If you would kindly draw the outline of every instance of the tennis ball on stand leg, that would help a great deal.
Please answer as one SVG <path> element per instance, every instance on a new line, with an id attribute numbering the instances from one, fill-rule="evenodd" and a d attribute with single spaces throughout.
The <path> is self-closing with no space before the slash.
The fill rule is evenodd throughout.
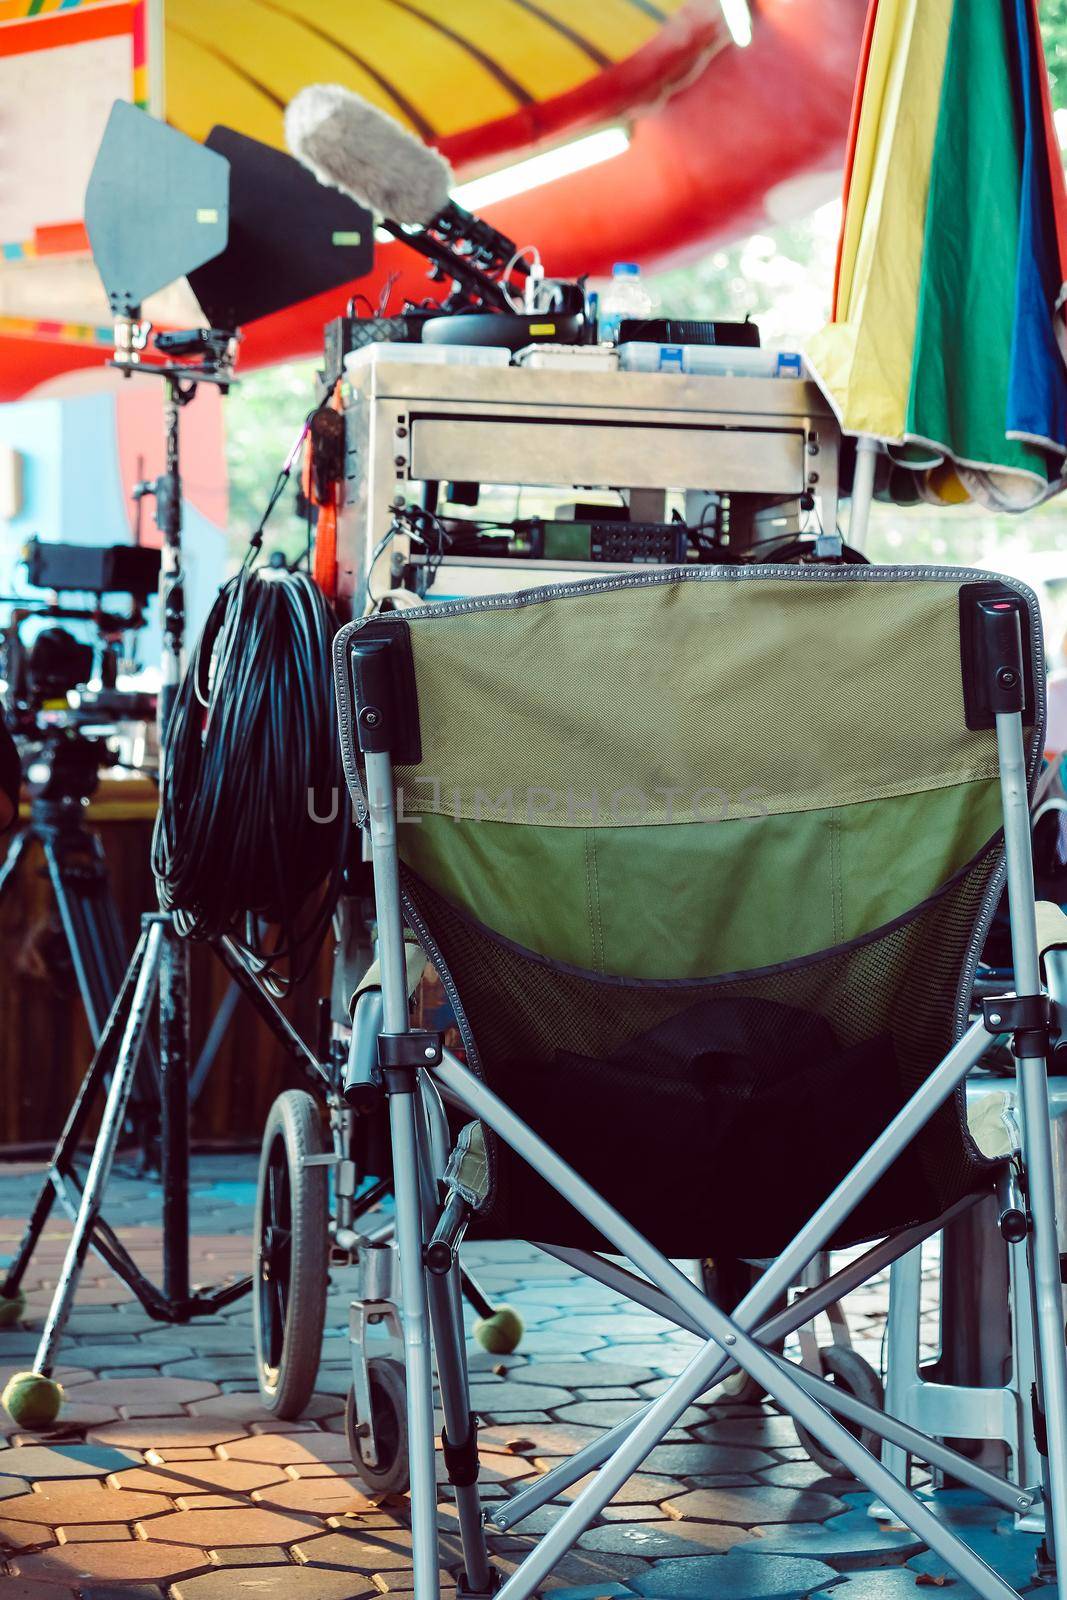
<path id="1" fill-rule="evenodd" d="M 523 1335 L 524 1325 L 518 1312 L 510 1305 L 498 1306 L 491 1317 L 476 1320 L 473 1329 L 475 1338 L 486 1351 L 495 1354 L 509 1354 L 516 1349 Z"/>
<path id="2" fill-rule="evenodd" d="M 57 1419 L 62 1405 L 63 1391 L 59 1383 L 43 1374 L 27 1371 L 13 1375 L 3 1390 L 0 1400 L 14 1422 L 32 1428 L 47 1426 Z"/>
<path id="3" fill-rule="evenodd" d="M 26 1307 L 26 1301 L 24 1293 L 20 1290 L 16 1290 L 12 1295 L 0 1294 L 0 1328 L 14 1326 L 23 1318 Z"/>

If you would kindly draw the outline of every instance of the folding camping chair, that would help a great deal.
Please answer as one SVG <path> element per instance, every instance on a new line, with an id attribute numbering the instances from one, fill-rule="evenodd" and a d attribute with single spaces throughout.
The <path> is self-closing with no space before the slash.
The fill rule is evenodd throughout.
<path id="1" fill-rule="evenodd" d="M 526 1600 L 692 1401 L 739 1367 L 987 1600 L 1015 1593 L 843 1425 L 871 1431 L 1015 1511 L 1043 1500 L 1049 1544 L 1067 1552 L 1067 1375 L 1050 1154 L 1046 1067 L 1051 1025 L 1040 974 L 1026 800 L 1043 744 L 1040 623 L 1034 595 L 1008 580 L 942 569 L 761 567 L 655 571 L 374 616 L 341 631 L 334 656 L 346 773 L 372 843 L 385 1020 L 372 1077 L 389 1100 L 405 1346 L 416 1600 L 439 1595 L 431 1330 L 444 1416 L 441 1444 L 463 1540 L 462 1595 Z M 1047 1442 L 1042 1485 L 1017 1487 L 782 1357 L 781 1339 L 1000 1183 L 1026 1212 L 1039 1359 L 1036 1429 Z M 456 1279 L 457 1245 L 466 1228 L 482 1237 L 526 1237 L 706 1340 L 661 1396 L 491 1511 L 490 1530 L 508 1529 L 593 1469 L 600 1469 L 498 1591 L 486 1547 Z M 982 1157 L 965 1129 L 961 1085 L 997 1030 L 1015 1036 L 1025 1164 L 1015 1168 Z M 440 972 L 464 1037 L 466 1064 L 409 1023 L 403 947 L 408 927 Z M 972 983 L 985 929 L 1002 885 L 1006 856 L 1018 995 L 986 1001 L 986 1016 L 968 1023 Z M 731 1314 L 713 1303 L 668 1259 L 720 1253 L 774 1262 Z M 782 1311 L 780 1299 L 820 1249 L 875 1240 L 868 1250 Z"/>

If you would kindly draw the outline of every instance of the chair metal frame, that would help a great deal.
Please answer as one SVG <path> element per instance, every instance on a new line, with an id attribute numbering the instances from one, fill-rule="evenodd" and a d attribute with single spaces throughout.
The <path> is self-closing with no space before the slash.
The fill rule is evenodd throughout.
<path id="1" fill-rule="evenodd" d="M 1044 1500 L 1048 1555 L 1067 1550 L 1067 1371 L 1045 1055 L 1025 1033 L 1018 1034 L 1017 1086 L 1029 1216 L 1029 1272 L 1036 1336 L 1038 1401 L 1047 1436 L 1042 1485 L 1020 1489 L 1004 1482 L 943 1444 L 841 1392 L 773 1351 L 774 1342 L 944 1225 L 942 1218 L 884 1241 L 773 1316 L 772 1311 L 867 1193 L 963 1081 L 989 1046 L 984 1021 L 973 1023 L 730 1314 L 718 1307 L 453 1055 L 409 1024 L 393 764 L 375 711 L 376 737 L 361 741 L 377 910 L 384 1018 L 383 1081 L 389 1103 L 407 1388 L 415 1600 L 438 1600 L 440 1592 L 432 1361 L 436 1357 L 444 1421 L 442 1448 L 455 1493 L 465 1567 L 459 1593 L 471 1599 L 527 1600 L 690 1404 L 739 1366 L 985 1600 L 1013 1600 L 1017 1593 L 837 1419 L 860 1423 L 888 1442 L 950 1473 L 1017 1514 Z M 595 1476 L 502 1585 L 489 1560 L 477 1483 L 477 1433 L 470 1409 L 456 1266 L 443 1278 L 424 1269 L 424 1244 L 431 1231 L 448 1142 L 442 1097 L 479 1119 L 555 1188 L 642 1277 L 588 1252 L 551 1251 L 699 1335 L 705 1342 L 659 1397 L 491 1514 L 490 1527 L 506 1529 L 595 1467 Z M 996 727 L 1016 993 L 1023 1000 L 1042 996 L 1022 713 L 997 710 Z M 1067 1600 L 1067 1557 L 1058 1565 L 1058 1596 Z M 408 910 L 407 920 L 424 946 L 433 942 Z"/>

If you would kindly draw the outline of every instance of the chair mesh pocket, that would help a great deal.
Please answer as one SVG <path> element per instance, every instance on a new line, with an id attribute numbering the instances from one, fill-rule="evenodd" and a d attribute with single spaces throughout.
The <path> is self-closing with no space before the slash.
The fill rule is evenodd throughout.
<path id="1" fill-rule="evenodd" d="M 940 1061 L 956 1038 L 955 997 L 960 971 L 999 852 L 995 842 L 945 888 L 913 913 L 860 941 L 773 969 L 673 982 L 613 978 L 568 967 L 517 947 L 464 914 L 408 871 L 404 884 L 408 906 L 461 1000 L 459 1019 L 472 1065 L 493 1089 L 629 1220 L 670 1256 L 769 1256 L 782 1248 Z M 946 1103 L 855 1212 L 833 1243 L 852 1244 L 937 1215 L 963 1195 L 989 1185 L 991 1169 L 968 1138 L 960 1095 Z M 493 1139 L 493 1197 L 471 1230 L 483 1237 L 527 1237 L 580 1248 L 601 1245 L 593 1230 L 531 1168 Z"/>

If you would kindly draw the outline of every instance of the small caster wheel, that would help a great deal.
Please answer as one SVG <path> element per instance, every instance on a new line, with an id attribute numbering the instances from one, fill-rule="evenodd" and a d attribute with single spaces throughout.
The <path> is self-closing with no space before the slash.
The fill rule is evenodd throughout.
<path id="1" fill-rule="evenodd" d="M 281 1094 L 271 1108 L 264 1133 L 257 1190 L 254 1232 L 253 1330 L 259 1391 L 264 1407 L 282 1419 L 299 1418 L 311 1397 L 320 1362 L 326 1306 L 329 1233 L 327 1168 L 306 1163 L 306 1158 L 324 1153 L 322 1125 L 316 1101 L 304 1091 L 292 1090 Z"/>
<path id="2" fill-rule="evenodd" d="M 845 1345 L 830 1345 L 819 1349 L 823 1377 L 835 1387 L 878 1410 L 884 1409 L 884 1390 L 880 1377 L 870 1364 L 855 1351 Z M 796 1427 L 798 1441 L 814 1462 L 831 1478 L 851 1478 L 853 1474 L 798 1423 Z M 881 1441 L 873 1432 L 843 1418 L 839 1418 L 848 1431 L 876 1456 L 880 1457 Z"/>
<path id="3" fill-rule="evenodd" d="M 375 1495 L 405 1494 L 409 1486 L 406 1380 L 403 1364 L 394 1358 L 376 1357 L 368 1361 L 368 1375 L 378 1464 L 370 1467 L 362 1455 L 363 1440 L 357 1415 L 354 1388 L 348 1391 L 345 1415 L 346 1435 L 354 1469 L 368 1491 Z"/>

